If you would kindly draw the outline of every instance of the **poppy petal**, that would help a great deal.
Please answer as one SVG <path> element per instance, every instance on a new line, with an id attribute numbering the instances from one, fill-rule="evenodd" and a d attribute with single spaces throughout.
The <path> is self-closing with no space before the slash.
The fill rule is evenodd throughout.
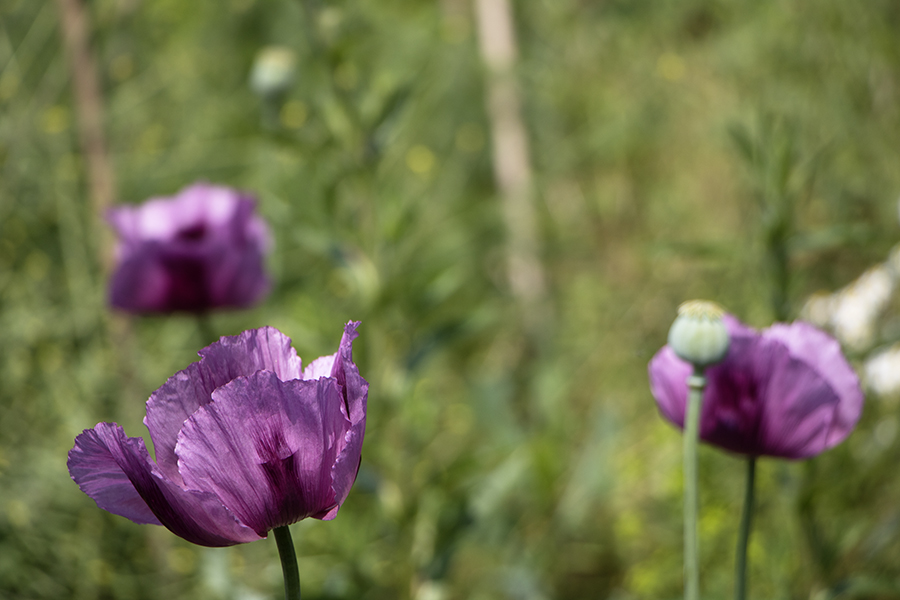
<path id="1" fill-rule="evenodd" d="M 351 426 L 345 437 L 344 446 L 333 467 L 333 487 L 337 500 L 337 505 L 326 514 L 318 517 L 327 520 L 334 519 L 339 508 L 348 495 L 358 473 L 366 422 L 368 383 L 361 377 L 352 357 L 352 343 L 358 337 L 357 328 L 360 322 L 349 322 L 346 326 L 332 370 L 332 375 L 339 383 L 343 392 L 346 414 L 349 419 Z"/>
<path id="2" fill-rule="evenodd" d="M 107 446 L 95 429 L 88 429 L 76 437 L 73 449 L 69 451 L 67 464 L 70 475 L 82 491 L 93 499 L 100 508 L 129 519 L 138 524 L 162 525 L 137 491 L 131 481 L 113 457 Z M 131 446 L 131 450 L 139 455 L 147 452 L 142 439 L 136 438 L 128 438 L 125 443 Z M 98 424 L 98 429 L 110 424 Z"/>
<path id="3" fill-rule="evenodd" d="M 135 491 L 159 522 L 177 535 L 195 544 L 212 547 L 221 547 L 262 539 L 255 532 L 239 522 L 231 512 L 226 509 L 215 495 L 206 492 L 183 489 L 155 469 L 141 438 L 127 438 L 121 427 L 112 423 L 100 423 L 92 430 L 86 430 L 76 441 L 76 447 L 81 446 L 85 454 L 93 457 L 93 463 L 101 464 L 105 475 L 111 471 L 111 462 L 115 462 L 131 483 Z M 79 484 L 85 492 L 99 502 L 98 497 L 105 503 L 109 500 L 108 490 L 91 485 L 97 480 L 85 475 L 84 464 L 76 463 L 76 472 L 72 473 L 73 479 L 76 475 L 82 480 Z M 130 493 L 120 496 L 125 500 L 125 509 L 114 513 L 131 518 L 123 512 L 130 511 L 149 523 L 142 510 L 134 511 L 135 499 Z M 121 494 L 123 484 L 117 476 L 114 490 Z M 92 495 L 88 490 L 94 491 L 97 496 Z"/>
<path id="4" fill-rule="evenodd" d="M 237 336 L 225 337 L 198 352 L 203 359 L 170 377 L 166 383 L 153 393 L 147 403 L 147 412 L 144 422 L 150 432 L 156 451 L 156 459 L 161 471 L 174 482 L 181 483 L 175 452 L 178 434 L 186 420 L 201 407 L 211 402 L 212 391 L 239 376 L 249 376 L 261 370 L 273 371 L 282 381 L 302 378 L 301 362 L 291 344 L 290 339 L 272 326 L 246 331 Z"/>
<path id="5" fill-rule="evenodd" d="M 240 377 L 213 392 L 214 402 L 202 407 L 186 421 L 179 436 L 176 449 L 182 475 L 187 486 L 213 492 L 242 521 L 262 535 L 267 531 L 331 509 L 337 502 L 332 485 L 332 468 L 339 453 L 345 446 L 345 436 L 351 425 L 340 409 L 343 403 L 337 382 L 330 377 L 311 381 L 295 380 L 282 382 L 270 371 L 261 371 L 249 377 Z"/>

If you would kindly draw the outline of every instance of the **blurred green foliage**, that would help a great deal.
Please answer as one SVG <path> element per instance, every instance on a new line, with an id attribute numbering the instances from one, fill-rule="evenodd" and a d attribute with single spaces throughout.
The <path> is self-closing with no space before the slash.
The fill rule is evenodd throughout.
<path id="1" fill-rule="evenodd" d="M 678 598 L 681 592 L 680 435 L 659 420 L 646 382 L 646 363 L 660 346 L 680 300 L 713 298 L 753 325 L 766 326 L 781 309 L 792 318 L 809 292 L 839 287 L 885 256 L 897 238 L 900 126 L 900 5 L 892 1 L 532 0 L 515 3 L 520 52 L 517 70 L 530 134 L 553 316 L 541 343 L 528 340 L 504 277 L 504 227 L 492 180 L 483 77 L 470 2 L 398 0 L 94 0 L 88 2 L 106 107 L 106 127 L 121 202 L 136 202 L 204 179 L 254 191 L 277 242 L 269 263 L 278 285 L 267 302 L 253 311 L 215 314 L 210 325 L 223 336 L 268 323 L 286 332 L 306 360 L 333 351 L 348 318 L 363 321 L 355 359 L 371 385 L 368 429 L 359 481 L 335 522 L 306 521 L 294 526 L 306 599 L 519 599 Z M 246 599 L 278 597 L 282 580 L 273 542 L 210 550 L 191 546 L 160 528 L 137 525 L 99 510 L 68 478 L 64 459 L 77 433 L 101 420 L 117 420 L 130 435 L 142 435 L 143 400 L 169 376 L 189 363 L 209 340 L 190 316 L 111 318 L 104 304 L 105 282 L 99 259 L 103 219 L 91 212 L 56 4 L 48 0 L 0 1 L 0 598 Z M 777 599 L 900 598 L 900 503 L 898 405 L 870 398 L 858 430 L 845 444 L 805 464 L 760 462 L 757 528 L 750 547 L 750 597 Z M 743 474 L 740 460 L 705 447 L 701 453 L 703 589 L 713 599 L 729 594 Z M 247 81 L 256 52 L 277 43 L 298 55 L 296 82 L 274 107 L 253 95 Z M 781 239 L 787 279 L 771 273 L 772 227 Z M 765 211 L 790 198 L 790 216 Z"/>

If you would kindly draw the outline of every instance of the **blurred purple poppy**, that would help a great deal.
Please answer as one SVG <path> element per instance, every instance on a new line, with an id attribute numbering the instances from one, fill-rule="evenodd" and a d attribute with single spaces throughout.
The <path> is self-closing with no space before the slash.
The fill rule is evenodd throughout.
<path id="1" fill-rule="evenodd" d="M 110 305 L 131 312 L 161 312 L 182 311 L 199 312 L 222 307 L 247 307 L 261 299 L 269 289 L 269 281 L 263 268 L 263 257 L 272 242 L 265 221 L 255 215 L 255 199 L 230 188 L 205 184 L 196 184 L 184 189 L 172 198 L 154 198 L 139 206 L 120 206 L 109 211 L 108 219 L 120 238 L 116 250 L 116 265 L 110 287 Z"/>
<path id="2" fill-rule="evenodd" d="M 724 361 L 706 369 L 707 384 L 703 400 L 700 428 L 700 439 L 738 454 L 799 459 L 812 457 L 838 444 L 850 434 L 861 414 L 863 397 L 858 378 L 842 353 L 837 341 L 808 323 L 776 324 L 760 333 L 750 328 L 728 314 L 725 318 L 731 342 Z M 666 345 L 654 356 L 649 366 L 650 386 L 661 413 L 667 420 L 682 428 L 688 391 L 686 380 L 692 373 L 692 366 L 678 358 Z"/>
<path id="3" fill-rule="evenodd" d="M 141 524 L 161 524 L 180 537 L 202 546 L 219 547 L 261 539 L 270 530 L 309 517 L 332 520 L 349 493 L 358 471 L 365 427 L 368 385 L 351 359 L 358 322 L 346 324 L 337 354 L 318 358 L 301 371 L 301 362 L 286 336 L 269 326 L 222 339 L 199 352 L 203 359 L 174 375 L 148 399 L 145 421 L 155 447 L 156 461 L 151 460 L 142 438 L 127 438 L 120 425 L 103 422 L 79 435 L 68 457 L 68 469 L 73 479 L 101 508 Z"/>

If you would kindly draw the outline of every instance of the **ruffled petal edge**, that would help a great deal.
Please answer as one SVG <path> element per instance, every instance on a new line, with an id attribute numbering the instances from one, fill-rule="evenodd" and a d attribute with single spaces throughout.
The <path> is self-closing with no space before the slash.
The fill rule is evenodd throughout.
<path id="1" fill-rule="evenodd" d="M 168 479 L 155 468 L 141 438 L 128 438 L 121 427 L 113 423 L 100 423 L 94 429 L 86 430 L 76 438 L 76 446 L 70 454 L 70 472 L 83 491 L 93 498 L 100 507 L 140 523 L 162 524 L 175 534 L 195 544 L 211 547 L 222 547 L 263 539 L 251 529 L 239 522 L 231 512 L 226 509 L 215 495 L 205 492 L 185 489 Z M 130 482 L 133 492 L 127 490 L 123 477 Z M 143 501 L 145 507 L 140 507 L 136 495 Z M 150 521 L 148 510 L 155 519 Z M 103 482 L 113 482 L 105 487 Z M 112 465 L 118 465 L 118 472 Z"/>

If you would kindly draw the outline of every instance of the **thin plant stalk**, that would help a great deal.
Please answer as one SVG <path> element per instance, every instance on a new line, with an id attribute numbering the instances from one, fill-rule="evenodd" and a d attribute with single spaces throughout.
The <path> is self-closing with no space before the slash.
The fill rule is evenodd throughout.
<path id="1" fill-rule="evenodd" d="M 688 378 L 689 396 L 684 431 L 684 566 L 685 600 L 699 600 L 699 554 L 698 531 L 699 498 L 698 489 L 698 444 L 700 416 L 703 392 L 706 385 L 706 380 L 703 368 L 695 367 L 694 374 Z"/>
<path id="2" fill-rule="evenodd" d="M 746 573 L 748 544 L 752 528 L 752 521 L 754 509 L 756 457 L 751 457 L 747 460 L 746 483 L 745 494 L 736 553 L 735 600 L 746 600 Z"/>
<path id="3" fill-rule="evenodd" d="M 286 600 L 300 600 L 301 596 L 299 572 L 295 549 L 293 543 L 289 528 L 288 526 L 277 527 L 273 530 L 280 557 L 284 580 L 285 588 L 285 596 Z"/>

